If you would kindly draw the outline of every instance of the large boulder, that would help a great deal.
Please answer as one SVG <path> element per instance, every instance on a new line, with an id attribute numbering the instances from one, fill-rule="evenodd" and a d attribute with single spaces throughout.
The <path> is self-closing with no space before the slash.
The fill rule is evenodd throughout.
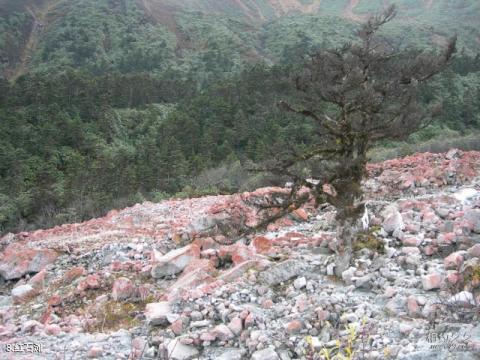
<path id="1" fill-rule="evenodd" d="M 14 243 L 9 245 L 0 256 L 0 275 L 7 280 L 18 279 L 29 273 L 35 273 L 39 272 L 47 266 L 55 261 L 58 256 L 54 250 L 48 249 L 33 249 L 25 246 L 19 243 Z"/>
<path id="2" fill-rule="evenodd" d="M 150 303 L 146 305 L 145 314 L 146 320 L 149 325 L 155 326 L 160 325 L 165 325 L 169 323 L 167 317 L 171 312 L 171 310 L 169 302 L 160 302 L 156 303 Z"/>
<path id="3" fill-rule="evenodd" d="M 390 208 L 385 211 L 385 217 L 382 226 L 385 231 L 390 234 L 397 232 L 404 229 L 405 227 L 401 213 L 396 209 L 394 208 Z"/>
<path id="4" fill-rule="evenodd" d="M 465 220 L 467 220 L 470 225 L 472 230 L 476 233 L 480 233 L 480 209 L 473 209 L 466 211 L 464 216 Z"/>
<path id="5" fill-rule="evenodd" d="M 259 276 L 260 280 L 270 286 L 276 285 L 298 276 L 303 273 L 303 268 L 301 263 L 297 261 L 293 260 L 287 260 L 272 267 L 263 272 Z"/>
<path id="6" fill-rule="evenodd" d="M 431 273 L 424 276 L 422 276 L 422 283 L 423 289 L 429 291 L 427 290 L 439 289 L 441 286 L 443 281 L 443 277 L 438 273 Z"/>
<path id="7" fill-rule="evenodd" d="M 194 359 L 198 358 L 199 352 L 195 347 L 183 344 L 177 339 L 168 342 L 167 348 L 169 359 L 174 360 L 187 360 Z"/>
<path id="8" fill-rule="evenodd" d="M 161 278 L 169 275 L 173 275 L 177 274 L 181 272 L 190 264 L 192 260 L 199 257 L 199 250 L 197 246 L 193 245 L 187 245 L 187 246 L 177 249 L 171 251 L 159 258 L 158 262 L 154 263 L 152 266 L 151 275 L 155 278 Z"/>

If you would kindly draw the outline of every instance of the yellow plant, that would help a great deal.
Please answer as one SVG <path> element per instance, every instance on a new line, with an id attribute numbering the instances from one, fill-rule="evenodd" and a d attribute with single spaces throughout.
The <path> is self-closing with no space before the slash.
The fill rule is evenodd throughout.
<path id="1" fill-rule="evenodd" d="M 389 346 L 385 347 L 383 351 L 384 357 L 385 358 L 389 358 L 391 354 L 390 348 L 388 347 Z"/>

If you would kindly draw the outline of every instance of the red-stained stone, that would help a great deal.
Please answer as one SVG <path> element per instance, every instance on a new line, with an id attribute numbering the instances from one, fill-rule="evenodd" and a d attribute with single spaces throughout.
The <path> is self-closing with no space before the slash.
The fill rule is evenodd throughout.
<path id="1" fill-rule="evenodd" d="M 333 197 L 335 197 L 337 196 L 337 192 L 333 185 L 329 184 L 323 184 L 322 187 L 322 191 L 327 194 Z"/>
<path id="2" fill-rule="evenodd" d="M 179 319 L 175 321 L 170 325 L 170 329 L 175 333 L 173 334 L 177 335 L 177 336 L 182 334 L 183 330 L 183 320 L 181 319 Z"/>
<path id="3" fill-rule="evenodd" d="M 448 256 L 444 259 L 444 265 L 446 269 L 456 269 L 460 267 L 463 262 L 464 259 L 462 254 L 458 252 L 454 252 Z"/>
<path id="4" fill-rule="evenodd" d="M 416 237 L 407 237 L 402 240 L 403 245 L 406 246 L 412 247 L 419 246 L 422 240 Z"/>
<path id="5" fill-rule="evenodd" d="M 61 332 L 62 331 L 59 325 L 55 324 L 47 324 L 44 329 L 46 334 L 49 335 L 54 336 L 58 336 Z"/>
<path id="6" fill-rule="evenodd" d="M 29 281 L 29 284 L 32 285 L 33 288 L 41 290 L 42 289 L 45 287 L 45 282 L 47 275 L 47 271 L 44 269 L 32 277 Z"/>
<path id="7" fill-rule="evenodd" d="M 218 242 L 211 237 L 208 237 L 204 238 L 199 238 L 194 241 L 194 243 L 198 245 L 202 251 L 216 249 L 223 243 L 222 240 L 218 241 Z"/>
<path id="8" fill-rule="evenodd" d="M 46 249 L 33 249 L 19 243 L 11 243 L 0 255 L 0 276 L 7 280 L 17 279 L 20 278 L 28 273 L 37 273 L 56 260 L 58 255 L 54 250 Z"/>
<path id="9" fill-rule="evenodd" d="M 272 308 L 274 304 L 272 300 L 270 299 L 265 300 L 262 304 L 262 307 L 266 309 L 268 309 Z"/>
<path id="10" fill-rule="evenodd" d="M 98 346 L 93 346 L 88 350 L 87 355 L 88 358 L 100 358 L 103 354 L 103 348 Z"/>
<path id="11" fill-rule="evenodd" d="M 86 271 L 84 267 L 78 266 L 80 267 L 74 267 L 66 272 L 63 277 L 64 282 L 66 283 L 70 283 L 74 280 L 86 274 Z"/>
<path id="12" fill-rule="evenodd" d="M 229 327 L 223 324 L 219 324 L 221 325 L 217 325 L 212 331 L 212 334 L 214 334 L 216 338 L 222 341 L 230 340 L 230 339 L 234 338 L 234 335 L 232 331 Z"/>
<path id="13" fill-rule="evenodd" d="M 223 260 L 226 261 L 230 259 L 235 265 L 237 265 L 254 258 L 254 250 L 242 243 L 235 243 L 234 245 L 222 246 L 218 251 L 218 257 Z"/>
<path id="14" fill-rule="evenodd" d="M 461 274 L 455 271 L 456 272 L 451 272 L 447 274 L 446 279 L 446 280 L 450 285 L 454 285 L 458 283 L 461 279 L 462 278 Z"/>
<path id="15" fill-rule="evenodd" d="M 86 281 L 87 284 L 89 289 L 98 289 L 100 286 L 100 280 L 99 275 L 88 275 Z"/>
<path id="16" fill-rule="evenodd" d="M 207 342 L 212 342 L 216 340 L 216 334 L 215 334 L 211 332 L 205 332 L 201 334 L 200 337 L 201 340 Z"/>
<path id="17" fill-rule="evenodd" d="M 420 312 L 420 307 L 415 297 L 416 296 L 411 295 L 413 296 L 409 296 L 407 300 L 407 304 L 408 312 L 409 316 L 417 316 Z"/>
<path id="18" fill-rule="evenodd" d="M 251 313 L 249 313 L 246 317 L 244 321 L 244 325 L 246 329 L 251 327 L 254 326 L 255 322 L 255 316 Z"/>
<path id="19" fill-rule="evenodd" d="M 423 278 L 422 279 L 422 285 L 424 290 L 428 290 L 437 289 L 441 287 L 442 281 L 442 277 L 440 274 L 436 273 L 432 273 L 421 277 Z"/>
<path id="20" fill-rule="evenodd" d="M 55 295 L 51 296 L 47 303 L 48 306 L 59 306 L 62 302 L 62 298 L 58 295 Z"/>
<path id="21" fill-rule="evenodd" d="M 100 288 L 100 279 L 98 275 L 88 275 L 86 279 L 82 281 L 78 284 L 77 289 L 79 291 L 92 290 Z"/>
<path id="22" fill-rule="evenodd" d="M 135 287 L 131 280 L 127 278 L 122 277 L 117 279 L 116 279 L 113 284 L 112 291 L 112 297 L 115 301 L 128 299 L 134 296 L 136 291 Z"/>
<path id="23" fill-rule="evenodd" d="M 308 221 L 309 215 L 303 208 L 300 208 L 293 211 L 293 216 L 299 220 L 304 221 Z"/>
<path id="24" fill-rule="evenodd" d="M 49 307 L 42 315 L 39 320 L 39 322 L 43 324 L 47 324 L 51 321 L 52 317 L 52 309 Z"/>
<path id="25" fill-rule="evenodd" d="M 434 247 L 432 245 L 428 245 L 426 246 L 422 249 L 424 254 L 428 256 L 429 256 L 433 255 L 436 251 Z"/>
<path id="26" fill-rule="evenodd" d="M 238 317 L 234 317 L 230 322 L 228 325 L 228 328 L 234 333 L 232 334 L 238 335 L 242 332 L 243 328 L 243 324 L 241 319 Z"/>
<path id="27" fill-rule="evenodd" d="M 299 330 L 302 330 L 303 326 L 302 322 L 298 320 L 293 320 L 286 325 L 286 331 L 291 334 L 297 333 L 301 331 Z"/>
<path id="28" fill-rule="evenodd" d="M 263 236 L 258 236 L 252 241 L 252 245 L 253 245 L 257 253 L 262 254 L 268 253 L 271 250 L 272 246 L 272 241 Z"/>
<path id="29" fill-rule="evenodd" d="M 317 308 L 315 311 L 317 315 L 318 320 L 323 321 L 327 321 L 330 316 L 330 312 L 321 308 Z"/>

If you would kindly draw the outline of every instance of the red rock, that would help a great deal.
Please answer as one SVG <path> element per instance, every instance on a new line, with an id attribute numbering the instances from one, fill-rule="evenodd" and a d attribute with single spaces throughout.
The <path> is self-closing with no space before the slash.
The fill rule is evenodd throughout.
<path id="1" fill-rule="evenodd" d="M 112 291 L 112 297 L 115 301 L 128 299 L 134 296 L 136 290 L 134 285 L 130 279 L 122 277 L 117 279 L 116 279 L 113 284 Z"/>
<path id="2" fill-rule="evenodd" d="M 125 271 L 133 271 L 135 267 L 135 263 L 131 261 L 127 261 L 122 264 L 122 269 Z"/>
<path id="3" fill-rule="evenodd" d="M 222 240 L 218 241 L 219 242 L 215 241 L 212 237 L 207 237 L 205 238 L 199 238 L 194 241 L 194 243 L 198 245 L 202 251 L 208 250 L 212 250 L 216 249 L 223 243 Z"/>
<path id="4" fill-rule="evenodd" d="M 51 318 L 52 312 L 52 310 L 49 306 L 45 312 L 44 312 L 40 318 L 39 322 L 45 325 L 46 324 L 47 324 L 51 321 L 52 317 Z"/>
<path id="5" fill-rule="evenodd" d="M 432 245 L 428 245 L 426 246 L 422 249 L 424 254 L 428 256 L 430 256 L 434 254 L 436 252 L 434 247 Z"/>
<path id="6" fill-rule="evenodd" d="M 103 354 L 103 348 L 98 346 L 92 346 L 87 353 L 87 357 L 90 358 L 98 358 L 102 356 Z"/>
<path id="7" fill-rule="evenodd" d="M 100 283 L 99 276 L 97 275 L 88 275 L 86 279 L 80 282 L 77 286 L 77 290 L 81 292 L 90 289 L 95 290 L 93 289 L 97 289 L 100 287 Z"/>
<path id="8" fill-rule="evenodd" d="M 444 265 L 446 269 L 458 269 L 462 264 L 464 259 L 461 253 L 459 252 L 455 252 L 447 256 L 444 260 Z"/>
<path id="9" fill-rule="evenodd" d="M 17 279 L 20 278 L 28 273 L 36 273 L 44 269 L 48 265 L 53 263 L 56 259 L 58 255 L 55 251 L 48 249 L 33 249 L 18 243 L 12 243 L 6 248 L 0 256 L 0 276 L 7 280 Z"/>
<path id="10" fill-rule="evenodd" d="M 428 290 L 437 289 L 441 287 L 442 281 L 443 280 L 441 275 L 437 273 L 432 273 L 421 277 L 423 278 L 422 279 L 422 285 L 424 290 Z"/>
<path id="11" fill-rule="evenodd" d="M 225 324 L 220 324 L 215 327 L 212 331 L 212 332 L 216 337 L 218 339 L 222 341 L 230 340 L 230 339 L 234 338 L 234 334 L 233 333 L 228 326 L 224 325 Z"/>
<path id="12" fill-rule="evenodd" d="M 253 314 L 251 313 L 249 313 L 246 317 L 244 321 L 244 325 L 246 329 L 250 327 L 254 326 L 255 322 L 255 318 Z"/>
<path id="13" fill-rule="evenodd" d="M 222 246 L 218 251 L 218 257 L 224 261 L 230 260 L 236 265 L 240 264 L 248 260 L 252 260 L 255 256 L 253 249 L 248 247 L 242 243 L 235 243 L 237 244 L 226 246 Z"/>
<path id="14" fill-rule="evenodd" d="M 293 216 L 299 220 L 304 221 L 308 221 L 309 216 L 307 212 L 302 208 L 300 208 L 293 211 Z"/>
<path id="15" fill-rule="evenodd" d="M 291 334 L 300 332 L 300 331 L 303 327 L 303 323 L 298 320 L 293 320 L 286 325 L 286 331 Z"/>
<path id="16" fill-rule="evenodd" d="M 86 271 L 84 267 L 78 266 L 80 267 L 74 267 L 66 272 L 63 277 L 63 281 L 66 283 L 70 283 L 74 280 L 86 274 Z"/>
<path id="17" fill-rule="evenodd" d="M 98 275 L 88 275 L 86 281 L 87 284 L 89 289 L 98 289 L 100 286 L 100 279 Z"/>
<path id="18" fill-rule="evenodd" d="M 212 342 L 216 340 L 216 334 L 209 332 L 205 332 L 201 334 L 200 337 L 201 340 L 207 342 Z"/>
<path id="19" fill-rule="evenodd" d="M 62 331 L 59 325 L 55 324 L 50 324 L 46 325 L 44 330 L 47 335 L 58 336 Z"/>
<path id="20" fill-rule="evenodd" d="M 55 295 L 51 296 L 47 303 L 49 307 L 50 306 L 57 306 L 61 304 L 62 302 L 62 298 L 58 295 Z"/>
<path id="21" fill-rule="evenodd" d="M 455 271 L 456 272 L 449 272 L 447 275 L 446 280 L 449 284 L 454 285 L 458 283 L 461 279 L 462 278 L 461 274 Z"/>
<path id="22" fill-rule="evenodd" d="M 407 237 L 403 239 L 402 242 L 404 246 L 412 247 L 419 246 L 422 240 L 416 237 Z"/>
<path id="23" fill-rule="evenodd" d="M 257 253 L 262 254 L 268 253 L 271 250 L 272 246 L 272 241 L 262 236 L 258 236 L 253 240 L 252 244 L 254 247 Z"/>
<path id="24" fill-rule="evenodd" d="M 420 232 L 420 225 L 418 224 L 412 223 L 408 223 L 406 224 L 405 225 L 405 231 L 406 231 L 412 234 L 416 234 L 416 233 Z"/>
<path id="25" fill-rule="evenodd" d="M 112 262 L 110 267 L 113 272 L 118 272 L 122 270 L 122 263 L 120 262 L 121 261 L 115 260 Z"/>
<path id="26" fill-rule="evenodd" d="M 207 259 L 198 259 L 188 267 L 174 284 L 170 288 L 168 295 L 170 300 L 174 300 L 179 296 L 186 291 L 196 288 L 203 293 L 199 296 L 203 296 L 208 289 L 202 289 L 197 287 L 203 284 L 207 284 L 212 282 L 215 280 L 213 276 L 215 270 L 213 266 L 211 261 Z"/>
<path id="27" fill-rule="evenodd" d="M 173 334 L 177 335 L 177 336 L 182 334 L 183 330 L 183 320 L 181 319 L 179 319 L 175 321 L 170 325 L 170 329 L 175 333 Z"/>
<path id="28" fill-rule="evenodd" d="M 451 232 L 449 233 L 442 233 L 438 235 L 437 240 L 437 244 L 440 245 L 445 245 L 454 243 L 456 239 L 456 237 L 455 233 Z"/>
<path id="29" fill-rule="evenodd" d="M 262 304 L 262 307 L 266 309 L 268 309 L 272 308 L 274 304 L 272 300 L 270 299 L 265 300 Z"/>
<path id="30" fill-rule="evenodd" d="M 407 304 L 408 312 L 409 316 L 417 316 L 420 312 L 420 308 L 416 299 L 415 296 L 411 295 L 413 296 L 409 296 L 407 300 Z"/>
<path id="31" fill-rule="evenodd" d="M 45 284 L 45 280 L 47 275 L 47 271 L 44 269 L 43 269 L 29 280 L 29 284 L 33 286 L 32 287 L 39 290 L 44 288 Z"/>
<path id="32" fill-rule="evenodd" d="M 242 320 L 238 317 L 234 317 L 230 322 L 228 325 L 228 328 L 234 333 L 232 334 L 238 335 L 242 332 L 243 328 Z"/>
<path id="33" fill-rule="evenodd" d="M 327 321 L 330 316 L 330 312 L 321 308 L 316 308 L 315 311 L 317 315 L 318 320 L 323 321 Z"/>
<path id="34" fill-rule="evenodd" d="M 335 197 L 337 196 L 337 192 L 333 185 L 329 184 L 323 184 L 322 187 L 322 191 L 328 195 L 333 196 L 331 197 Z"/>

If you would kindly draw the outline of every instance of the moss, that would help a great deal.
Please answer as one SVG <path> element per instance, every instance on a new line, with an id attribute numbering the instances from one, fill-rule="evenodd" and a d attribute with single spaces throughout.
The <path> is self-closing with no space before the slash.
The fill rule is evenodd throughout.
<path id="1" fill-rule="evenodd" d="M 129 329 L 140 325 L 140 321 L 136 317 L 137 314 L 144 311 L 148 299 L 143 302 L 125 302 L 111 301 L 107 302 L 100 307 L 96 313 L 97 320 L 94 325 L 87 329 L 90 332 L 96 332 L 115 331 L 119 329 Z"/>
<path id="2" fill-rule="evenodd" d="M 466 268 L 463 274 L 464 280 L 465 285 L 470 286 L 473 288 L 478 287 L 480 283 L 480 265 L 475 264 L 477 265 L 473 265 Z"/>
<path id="3" fill-rule="evenodd" d="M 359 251 L 362 249 L 366 248 L 379 253 L 384 254 L 385 252 L 384 243 L 382 239 L 378 238 L 375 234 L 376 229 L 372 228 L 367 232 L 361 232 L 357 234 L 357 238 L 353 245 L 354 251 Z"/>

